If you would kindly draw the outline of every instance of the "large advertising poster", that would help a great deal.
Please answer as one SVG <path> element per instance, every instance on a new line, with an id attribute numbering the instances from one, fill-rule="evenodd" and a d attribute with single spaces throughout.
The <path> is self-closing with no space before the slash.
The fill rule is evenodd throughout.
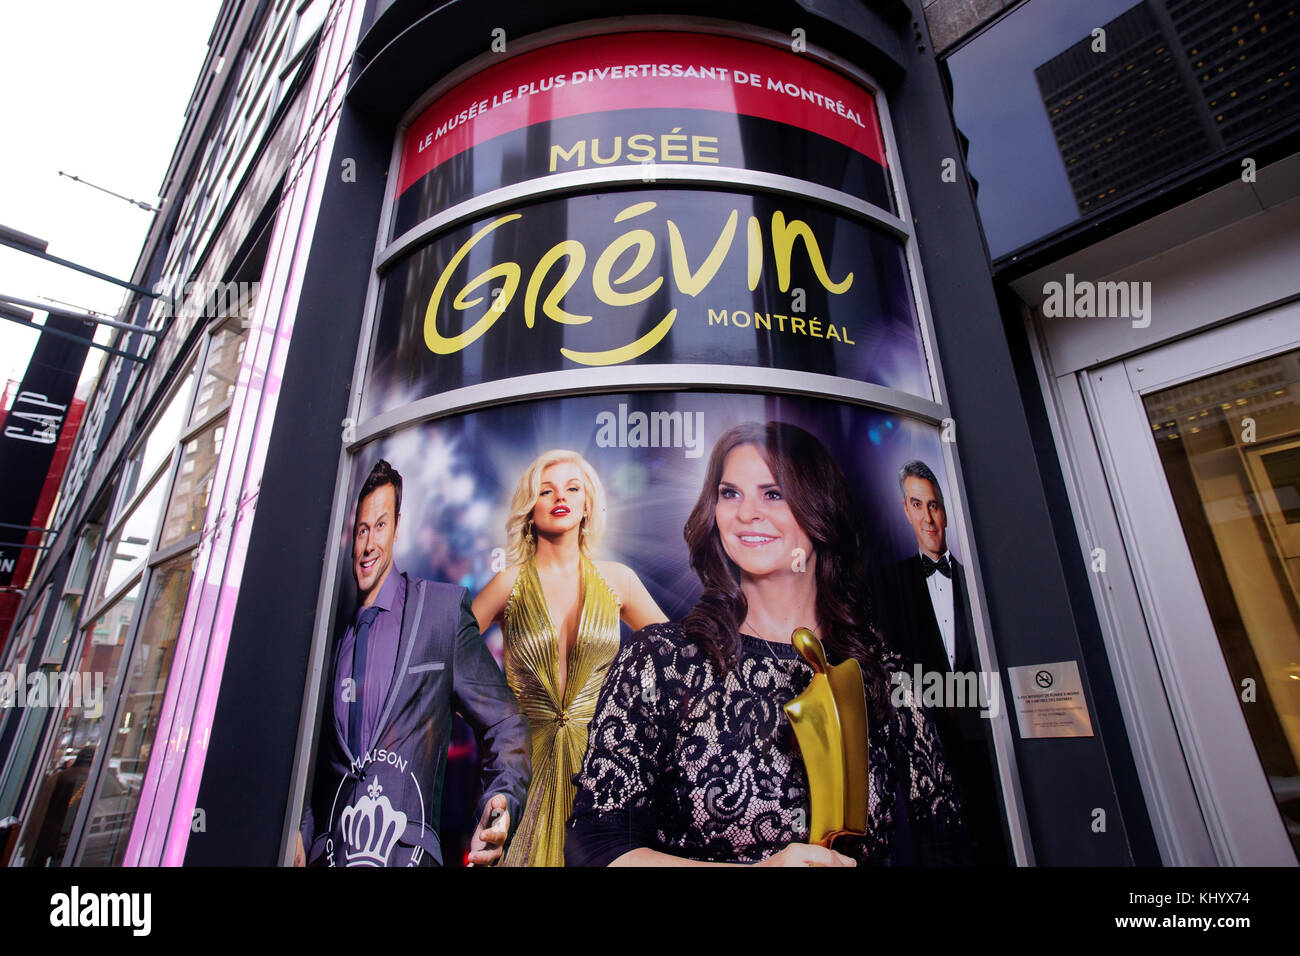
<path id="1" fill-rule="evenodd" d="M 518 478 L 538 455 L 552 448 L 570 449 L 582 455 L 598 472 L 607 495 L 607 520 L 603 548 L 608 557 L 633 567 L 672 620 L 685 615 L 699 595 L 699 583 L 689 566 L 681 529 L 699 494 L 713 444 L 721 434 L 743 421 L 786 421 L 812 432 L 832 452 L 851 480 L 866 522 L 872 556 L 903 555 L 916 543 L 901 508 L 897 471 L 907 460 L 924 460 L 942 477 L 943 459 L 939 430 L 892 413 L 844 406 L 837 403 L 775 396 L 676 392 L 613 394 L 529 402 L 457 416 L 414 427 L 377 442 L 355 456 L 351 499 L 378 458 L 388 460 L 404 477 L 402 532 L 393 554 L 399 566 L 416 574 L 480 589 L 506 558 L 505 521 Z M 351 524 L 339 546 L 343 561 L 351 561 Z"/>
<path id="2" fill-rule="evenodd" d="M 965 569 L 943 502 L 951 489 L 939 428 L 898 412 L 835 400 L 869 382 L 881 401 L 934 397 L 914 287 L 873 93 L 814 59 L 744 39 L 657 31 L 583 38 L 507 57 L 438 95 L 401 135 L 388 238 L 408 237 L 382 265 L 356 416 L 384 437 L 355 448 L 332 566 L 329 676 L 298 860 L 313 865 L 592 865 L 663 862 L 659 854 L 712 862 L 807 864 L 1006 863 L 988 724 L 1001 711 L 998 677 L 980 671 Z M 803 753 L 783 707 L 809 689 L 813 673 L 790 637 L 801 626 L 823 640 L 828 663 L 860 662 L 868 710 L 853 761 L 868 821 L 834 852 L 820 844 L 808 812 L 827 761 Z M 690 389 L 667 391 L 647 369 L 621 393 L 587 394 L 595 376 L 573 375 L 572 391 L 530 401 L 550 372 L 665 365 L 690 368 Z M 428 397 L 498 383 L 448 400 L 457 411 L 428 422 Z M 826 399 L 769 394 L 778 389 L 816 380 Z M 460 206 L 511 184 L 533 192 Z M 437 228 L 412 236 L 417 225 L 445 213 Z"/>
<path id="3" fill-rule="evenodd" d="M 507 861 L 540 863 L 524 851 L 545 854 L 536 804 L 578 772 L 605 671 L 585 672 L 583 654 L 605 642 L 604 667 L 632 635 L 629 616 L 680 622 L 699 604 L 703 586 L 687 531 L 696 504 L 709 490 L 714 445 L 740 432 L 779 428 L 790 443 L 799 495 L 835 498 L 816 505 L 841 525 L 861 528 L 860 566 L 849 579 L 860 592 L 849 603 L 896 647 L 895 634 L 921 635 L 923 581 L 917 549 L 944 555 L 960 596 L 963 555 L 948 534 L 942 499 L 950 487 L 939 430 L 892 413 L 809 399 L 701 392 L 604 394 L 523 403 L 463 414 L 409 428 L 364 448 L 355 457 L 348 518 L 338 547 L 334 674 L 354 650 L 362 598 L 378 566 L 391 561 L 392 574 L 465 588 L 492 659 L 398 661 L 395 680 L 425 703 L 451 691 L 432 680 L 454 669 L 504 667 L 532 729 L 533 784 L 519 808 L 524 815 Z M 419 862 L 432 852 L 446 864 L 464 862 L 483 809 L 480 779 L 501 779 L 510 748 L 490 731 L 482 692 L 447 733 L 451 743 L 439 811 L 420 800 L 399 813 L 399 793 L 410 796 L 420 757 L 395 746 L 373 748 L 352 758 L 352 778 L 369 782 L 369 795 L 350 802 L 342 784 L 315 797 L 315 834 L 333 834 L 306 851 L 314 864 L 374 862 L 376 848 L 349 844 L 373 831 L 357 827 L 358 814 L 367 814 L 373 828 L 396 815 L 413 832 L 384 846 L 387 864 Z M 598 541 L 568 583 L 533 575 L 524 540 L 546 538 L 552 500 L 567 517 L 569 504 L 585 513 L 581 533 L 598 532 Z M 815 565 L 819 530 L 802 539 L 798 527 L 766 512 L 749 527 L 751 543 L 799 571 Z M 960 776 L 960 816 L 974 843 L 1000 847 L 1001 835 L 990 778 L 965 771 Z M 570 681 L 593 680 L 585 694 L 558 692 L 565 711 L 547 712 L 543 685 L 556 679 L 556 632 L 578 631 L 566 671 Z M 557 777 L 538 734 L 556 733 L 570 721 L 582 724 L 570 765 Z M 916 862 L 926 845 L 905 826 L 875 850 L 874 862 Z M 619 605 L 606 609 L 602 631 L 590 622 L 603 587 L 594 588 L 587 575 L 618 592 Z M 544 594 L 566 593 L 570 585 L 580 596 L 576 616 L 549 609 Z M 959 647 L 971 648 L 968 604 L 959 598 Z M 540 650 L 527 642 L 529 613 L 551 637 Z M 377 468 L 400 477 L 400 505 L 389 486 L 373 484 Z M 395 721 L 418 702 L 395 699 L 390 687 L 388 705 Z M 784 488 L 761 490 L 763 508 L 797 492 Z M 843 472 L 843 484 L 821 486 L 828 460 Z M 741 794 L 748 784 L 720 781 L 717 799 Z M 502 623 L 513 617 L 513 654 L 503 653 Z M 563 862 L 563 819 L 547 862 Z M 415 815 L 439 818 L 440 836 L 427 840 L 432 824 L 414 826 Z M 975 703 L 997 714 L 996 688 Z M 976 744 L 987 747 L 985 720 L 975 719 Z M 407 621 L 416 592 L 409 583 L 402 614 Z M 929 501 L 930 511 L 920 516 L 908 496 Z M 922 673 L 896 661 L 910 683 Z M 323 730 L 345 734 L 341 717 Z M 532 472 L 554 458 L 559 471 Z M 442 594 L 455 610 L 455 587 Z M 776 828 L 795 840 L 799 831 Z"/>

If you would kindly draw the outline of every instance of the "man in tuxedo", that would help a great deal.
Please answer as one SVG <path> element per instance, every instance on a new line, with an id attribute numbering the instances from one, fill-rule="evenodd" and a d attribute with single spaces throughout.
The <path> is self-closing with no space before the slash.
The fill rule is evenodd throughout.
<path id="1" fill-rule="evenodd" d="M 948 551 L 946 539 L 947 522 L 942 490 L 933 471 L 921 460 L 912 460 L 903 465 L 898 475 L 903 509 L 916 538 L 917 552 L 887 569 L 881 586 L 882 622 L 886 636 L 903 656 L 905 670 L 912 675 L 914 665 L 920 664 L 924 672 L 937 674 L 978 672 L 980 665 L 974 643 L 971 613 L 961 565 Z M 980 708 L 975 700 L 960 708 L 950 699 L 938 708 L 926 708 L 939 731 L 945 754 L 966 810 L 966 822 L 974 862 L 985 864 L 1006 863 L 998 796 L 995 791 L 988 721 L 979 716 Z M 912 688 L 919 702 L 922 689 Z"/>
<path id="2" fill-rule="evenodd" d="M 410 577 L 392 563 L 401 508 L 402 477 L 384 460 L 378 461 L 359 491 L 353 541 L 353 571 L 361 606 L 335 649 L 312 795 L 305 810 L 294 865 L 373 866 L 429 866 L 443 863 L 437 828 L 453 708 L 472 726 L 483 754 L 482 797 L 475 812 L 478 824 L 471 842 L 469 863 L 486 866 L 500 857 L 512 823 L 519 821 L 530 775 L 529 727 L 498 665 L 482 641 L 466 588 Z"/>

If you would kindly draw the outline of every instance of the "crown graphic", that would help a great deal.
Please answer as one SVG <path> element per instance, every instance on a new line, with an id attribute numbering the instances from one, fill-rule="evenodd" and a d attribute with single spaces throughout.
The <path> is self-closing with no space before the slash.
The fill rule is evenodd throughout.
<path id="1" fill-rule="evenodd" d="M 383 789 L 373 777 L 367 788 L 367 795 L 343 810 L 340 816 L 340 825 L 345 846 L 344 855 L 347 866 L 387 866 L 389 857 L 399 836 L 407 826 L 407 815 L 393 807 L 388 797 L 381 796 Z"/>

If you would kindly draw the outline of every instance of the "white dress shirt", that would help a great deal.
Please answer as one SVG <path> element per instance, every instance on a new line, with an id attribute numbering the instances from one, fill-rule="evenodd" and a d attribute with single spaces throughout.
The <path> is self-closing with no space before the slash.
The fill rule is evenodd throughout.
<path id="1" fill-rule="evenodd" d="M 937 570 L 926 578 L 933 610 L 945 648 L 950 670 L 955 670 L 955 621 L 953 581 Z M 947 557 L 951 566 L 953 558 L 946 549 L 942 557 Z"/>

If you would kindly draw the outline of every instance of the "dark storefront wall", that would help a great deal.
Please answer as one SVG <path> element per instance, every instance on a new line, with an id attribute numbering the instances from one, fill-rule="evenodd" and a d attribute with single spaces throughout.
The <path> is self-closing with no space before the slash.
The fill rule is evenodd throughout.
<path id="1" fill-rule="evenodd" d="M 1154 860 L 1140 794 L 1124 784 L 1132 764 L 1090 608 L 1072 600 L 1079 569 L 1062 565 L 1054 522 L 1018 392 L 969 192 L 941 176 L 945 159 L 961 156 L 932 55 L 920 39 L 919 12 L 900 4 L 843 4 L 814 17 L 799 8 L 767 11 L 761 19 L 783 38 L 793 29 L 874 73 L 895 117 L 896 152 L 911 201 L 920 271 L 930 278 L 918 301 L 933 311 L 932 355 L 944 371 L 938 386 L 958 431 L 948 473 L 954 526 L 970 533 L 963 543 L 977 586 L 974 608 L 1000 667 L 1078 660 L 1095 736 L 1070 739 L 1016 739 L 1000 766 L 1013 805 L 1023 801 L 1028 837 L 1017 837 L 1019 815 L 1011 821 L 1018 860 L 1042 863 L 1127 863 Z M 330 317 L 328 334 L 313 334 L 305 322 L 289 356 L 278 418 L 227 661 L 227 681 L 240 688 L 240 705 L 219 704 L 198 802 L 208 810 L 209 830 L 190 839 L 187 863 L 281 861 L 296 824 L 297 795 L 304 791 L 307 771 L 300 758 L 291 785 L 275 768 L 288 768 L 314 738 L 319 685 L 335 598 L 333 580 L 316 602 L 320 580 L 292 556 L 306 539 L 329 554 L 346 520 L 350 471 L 330 422 L 350 420 L 355 447 L 398 426 L 397 419 L 357 422 L 343 382 L 363 370 L 349 343 L 360 339 L 374 248 L 361 224 L 380 232 L 385 176 L 397 117 L 436 79 L 483 50 L 468 38 L 490 39 L 500 17 L 454 2 L 419 20 L 394 3 L 360 42 L 361 69 L 342 115 L 334 160 L 355 160 L 357 176 L 326 186 L 299 314 Z M 423 399 L 416 419 L 502 400 L 499 393 Z M 563 390 L 617 392 L 627 374 L 571 375 Z M 504 26 L 510 38 L 554 25 L 554 13 L 529 13 Z M 315 646 L 290 640 L 268 648 L 261 634 L 298 633 L 315 618 Z M 281 691 L 295 673 L 309 686 L 305 715 Z M 716 384 L 693 373 L 673 379 L 639 380 L 639 387 Z M 854 402 L 891 404 L 861 384 L 841 391 Z M 761 377 L 748 368 L 733 375 L 730 382 L 762 390 Z M 766 387 L 797 391 L 828 391 L 773 376 Z M 1098 808 L 1105 810 L 1108 826 L 1095 828 Z M 430 62 L 429 50 L 439 50 L 442 63 Z M 736 12 L 718 4 L 718 16 Z"/>

